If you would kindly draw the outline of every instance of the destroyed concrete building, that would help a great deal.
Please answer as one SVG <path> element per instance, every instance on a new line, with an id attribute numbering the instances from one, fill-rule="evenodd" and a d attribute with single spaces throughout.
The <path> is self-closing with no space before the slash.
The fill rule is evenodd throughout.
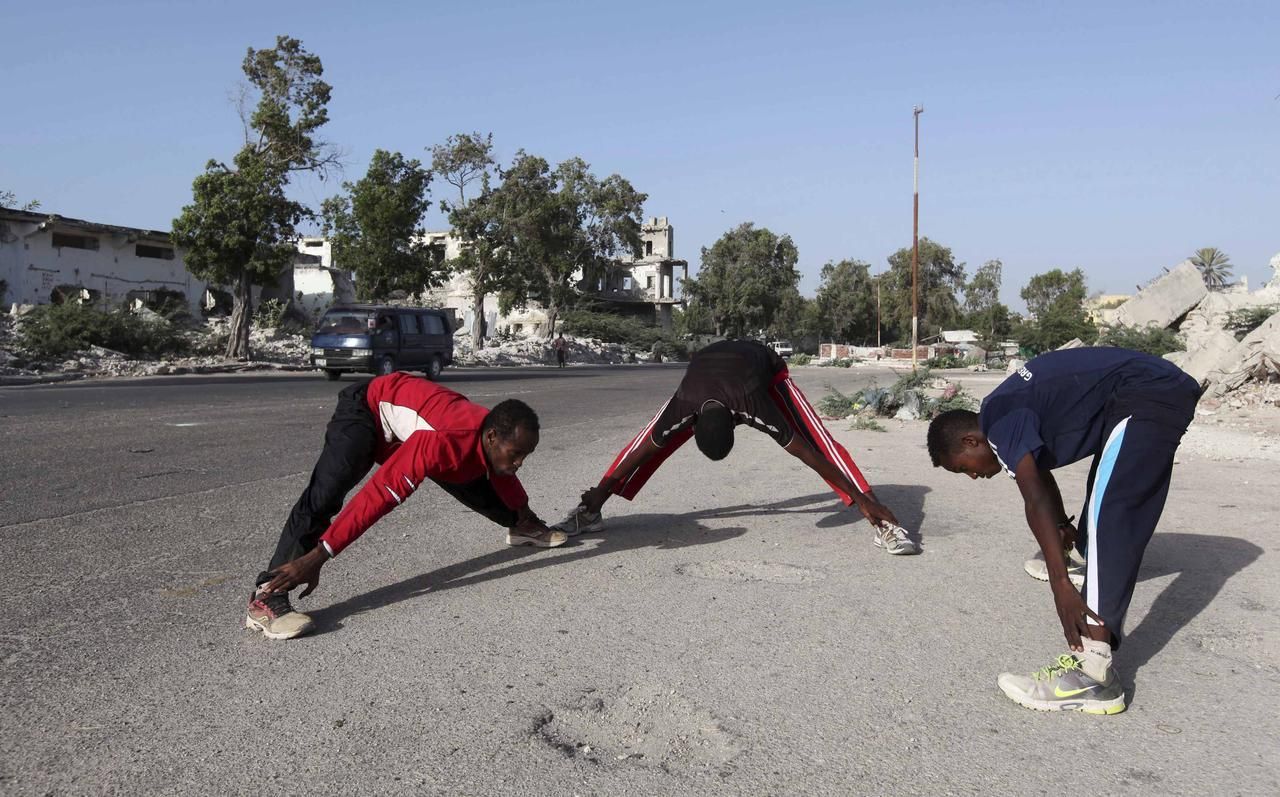
<path id="1" fill-rule="evenodd" d="M 1280 377 L 1280 253 L 1269 261 L 1273 276 L 1261 290 L 1249 292 L 1247 283 L 1220 291 L 1208 291 L 1194 265 L 1186 261 L 1153 281 L 1116 311 L 1116 323 L 1124 326 L 1169 328 L 1176 329 L 1185 341 L 1186 349 L 1165 356 L 1202 383 L 1208 396 L 1220 397 L 1252 382 L 1266 382 Z M 1228 326 L 1234 312 L 1253 309 L 1270 316 L 1265 322 L 1239 339 Z"/>
<path id="2" fill-rule="evenodd" d="M 119 304 L 177 298 L 186 303 L 193 314 L 198 314 L 206 298 L 206 284 L 187 271 L 180 251 L 173 245 L 167 232 L 98 223 L 40 212 L 0 209 L 0 278 L 5 282 L 4 303 L 33 305 L 77 301 L 101 301 Z"/>
<path id="3" fill-rule="evenodd" d="M 583 295 L 591 297 L 619 312 L 638 315 L 667 329 L 671 329 L 673 308 L 684 304 L 683 283 L 688 275 L 688 262 L 674 258 L 674 230 L 666 217 L 653 217 L 643 223 L 641 233 L 642 248 L 640 257 L 621 258 L 602 278 L 589 285 L 581 271 L 575 275 L 575 285 Z M 483 304 L 486 338 L 504 331 L 515 334 L 545 335 L 548 318 L 546 312 L 535 304 L 502 315 L 495 295 L 486 295 Z M 433 305 L 454 310 L 464 329 L 470 329 L 474 321 L 473 293 L 468 273 L 453 275 L 445 285 L 427 292 L 426 300 Z M 428 232 L 428 243 L 443 248 L 446 260 L 458 257 L 462 243 L 449 232 Z"/>

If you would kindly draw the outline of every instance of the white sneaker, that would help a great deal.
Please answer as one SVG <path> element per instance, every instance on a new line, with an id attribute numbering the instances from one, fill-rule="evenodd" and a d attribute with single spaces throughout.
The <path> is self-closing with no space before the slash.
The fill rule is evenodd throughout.
<path id="1" fill-rule="evenodd" d="M 582 533 L 597 532 L 604 530 L 605 526 L 601 513 L 589 513 L 584 506 L 579 505 L 562 521 L 551 526 L 551 528 L 561 531 L 571 537 Z"/>
<path id="2" fill-rule="evenodd" d="M 899 526 L 887 522 L 883 522 L 875 528 L 875 533 L 873 537 L 873 543 L 892 555 L 915 555 L 921 552 L 920 546 L 910 538 L 906 530 Z"/>
<path id="3" fill-rule="evenodd" d="M 1068 576 L 1072 584 L 1078 589 L 1082 588 L 1085 580 L 1086 562 L 1074 548 L 1067 553 L 1067 564 Z M 1044 558 L 1043 552 L 1037 551 L 1035 555 L 1024 563 L 1024 569 L 1027 574 L 1038 580 L 1048 582 L 1048 576 L 1047 565 Z"/>

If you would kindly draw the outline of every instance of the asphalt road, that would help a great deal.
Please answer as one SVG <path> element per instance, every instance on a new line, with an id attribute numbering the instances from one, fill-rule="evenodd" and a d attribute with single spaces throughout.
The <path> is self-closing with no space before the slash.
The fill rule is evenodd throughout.
<path id="1" fill-rule="evenodd" d="M 1005 701 L 994 685 L 1000 669 L 1034 670 L 1061 650 L 1048 589 L 1020 572 L 1033 546 L 1013 484 L 1001 479 L 976 484 L 928 467 L 921 423 L 888 422 L 888 432 L 852 432 L 831 423 L 887 503 L 925 539 L 923 556 L 893 559 L 873 548 L 866 524 L 842 509 L 818 479 L 762 436 L 745 431 L 728 461 L 709 464 L 691 446 L 674 456 L 634 503 L 608 504 L 609 529 L 550 552 L 506 548 L 501 531 L 437 491 L 423 489 L 327 567 L 319 590 L 299 605 L 317 618 L 317 634 L 276 644 L 242 629 L 243 603 L 315 458 L 338 386 L 307 375 L 175 378 L 0 389 L 0 794 L 1028 794 L 1088 791 L 1143 794 L 1275 794 L 1280 792 L 1280 655 L 1274 502 L 1280 478 L 1273 463 L 1181 460 L 1163 525 L 1149 549 L 1118 661 L 1132 696 L 1130 711 L 1109 718 L 1034 713 Z M 514 395 L 530 402 L 543 418 L 542 444 L 521 475 L 541 514 L 561 516 L 678 383 L 680 367 L 454 370 L 446 382 L 484 404 Z M 893 376 L 882 371 L 803 368 L 796 379 L 815 400 L 828 382 L 844 390 Z M 1060 480 L 1069 504 L 1080 502 L 1086 468 L 1069 468 Z"/>

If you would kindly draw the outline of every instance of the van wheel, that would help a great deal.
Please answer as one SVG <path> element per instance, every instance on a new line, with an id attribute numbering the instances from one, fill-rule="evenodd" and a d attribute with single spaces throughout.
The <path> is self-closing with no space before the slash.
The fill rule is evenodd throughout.
<path id="1" fill-rule="evenodd" d="M 338 381 L 341 377 L 341 372 L 336 370 L 326 369 L 325 372 L 326 379 L 329 381 Z"/>
<path id="2" fill-rule="evenodd" d="M 388 375 L 394 373 L 397 369 L 395 360 L 392 356 L 388 355 L 381 358 L 378 363 L 377 372 L 380 375 Z"/>
<path id="3" fill-rule="evenodd" d="M 434 381 L 439 379 L 443 369 L 442 361 L 440 355 L 434 355 L 429 362 L 428 367 L 425 373 L 428 378 Z"/>

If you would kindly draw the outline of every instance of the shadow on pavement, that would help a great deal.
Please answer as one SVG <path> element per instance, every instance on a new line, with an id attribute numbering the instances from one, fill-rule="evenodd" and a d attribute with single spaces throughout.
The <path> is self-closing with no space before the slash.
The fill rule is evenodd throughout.
<path id="1" fill-rule="evenodd" d="M 698 523 L 693 515 L 636 514 L 612 518 L 606 531 L 576 537 L 559 549 L 541 550 L 526 547 L 506 548 L 418 575 L 354 597 L 310 613 L 316 624 L 315 635 L 342 628 L 342 620 L 361 613 L 435 592 L 482 583 L 494 579 L 536 571 L 547 567 L 571 564 L 599 557 L 651 547 L 661 551 L 722 542 L 743 535 L 747 530 L 743 527 L 708 528 Z"/>
<path id="2" fill-rule="evenodd" d="M 693 513 L 692 517 L 720 518 L 753 517 L 764 514 L 825 513 L 814 525 L 818 528 L 835 528 L 865 520 L 855 507 L 846 508 L 832 492 L 821 492 L 809 495 L 786 499 L 767 504 L 749 504 L 709 509 Z M 900 522 L 918 542 L 921 538 L 918 530 L 922 528 L 925 516 L 924 497 L 932 489 L 924 485 L 875 485 L 873 489 L 878 499 L 891 509 Z"/>
<path id="3" fill-rule="evenodd" d="M 1230 578 L 1253 563 L 1265 550 L 1243 539 L 1222 536 L 1181 533 L 1164 533 L 1157 531 L 1148 546 L 1138 580 L 1143 581 L 1175 573 L 1179 574 L 1156 598 L 1143 620 L 1126 635 L 1117 659 L 1122 672 L 1130 679 L 1170 642 L 1182 628 L 1209 605 Z"/>

